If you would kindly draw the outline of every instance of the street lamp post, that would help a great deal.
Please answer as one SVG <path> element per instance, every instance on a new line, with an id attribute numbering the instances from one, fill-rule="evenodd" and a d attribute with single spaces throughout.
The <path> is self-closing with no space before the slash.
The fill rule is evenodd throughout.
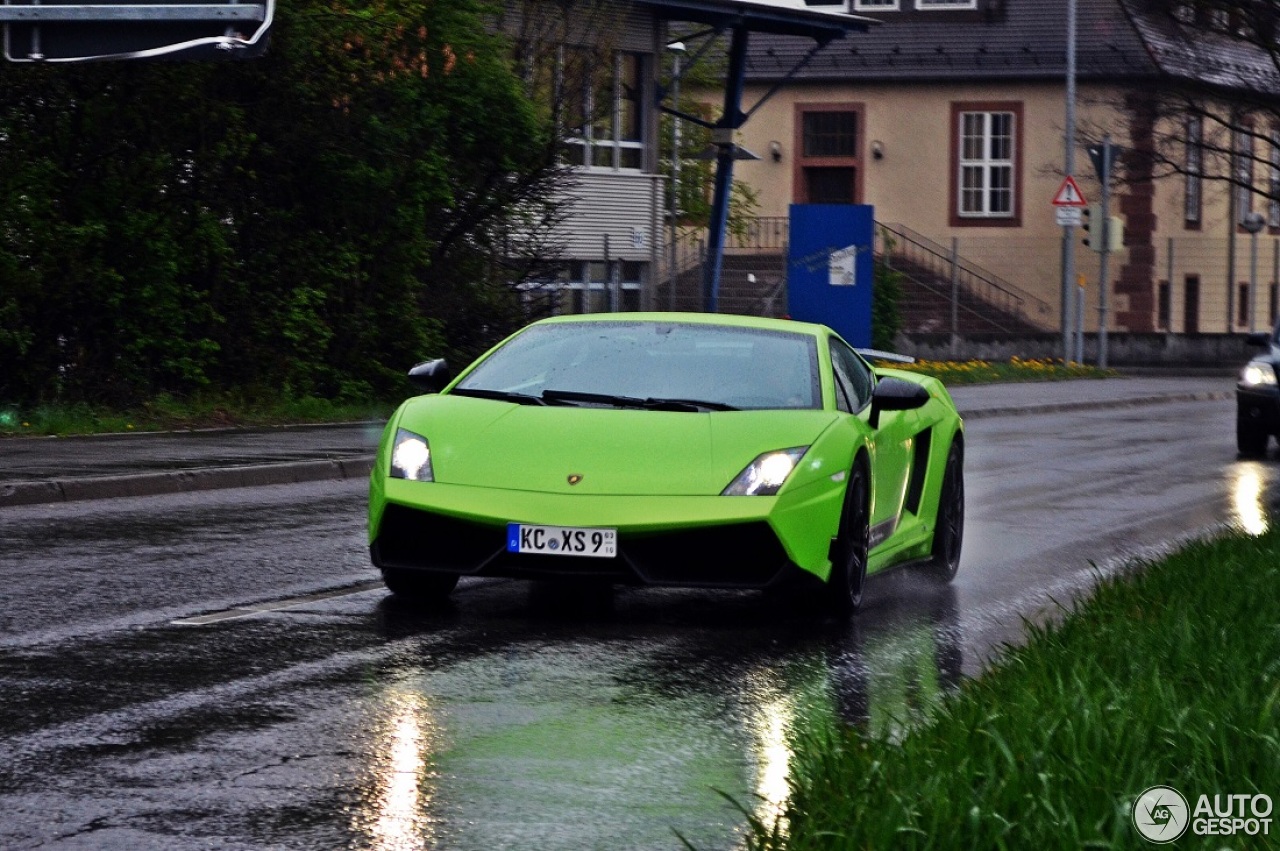
<path id="1" fill-rule="evenodd" d="M 1251 252 L 1250 275 L 1248 290 L 1248 301 L 1247 305 L 1249 330 L 1250 334 L 1256 332 L 1256 310 L 1258 233 L 1266 226 L 1266 219 L 1262 214 L 1255 211 L 1247 214 L 1242 221 L 1242 227 L 1251 235 Z"/>
<path id="2" fill-rule="evenodd" d="M 668 310 L 675 311 L 678 271 L 677 240 L 677 222 L 679 214 L 681 119 L 676 115 L 672 115 L 672 146 L 671 191 L 669 215 L 670 229 L 670 259 L 668 301 Z M 666 45 L 673 55 L 672 102 L 674 109 L 679 110 L 680 89 L 681 57 L 686 50 L 685 44 L 681 40 Z"/>

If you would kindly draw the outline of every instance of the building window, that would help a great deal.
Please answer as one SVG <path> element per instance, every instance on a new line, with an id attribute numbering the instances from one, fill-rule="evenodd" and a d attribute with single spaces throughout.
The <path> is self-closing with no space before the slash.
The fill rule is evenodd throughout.
<path id="1" fill-rule="evenodd" d="M 1268 202 L 1267 223 L 1270 228 L 1280 228 L 1280 129 L 1273 128 L 1270 133 L 1269 140 L 1268 185 Z"/>
<path id="2" fill-rule="evenodd" d="M 599 55 L 575 50 L 568 64 L 579 72 L 563 74 L 568 107 L 566 111 L 566 159 L 570 164 L 596 168 L 639 170 L 643 165 L 642 55 L 634 53 L 616 52 L 611 61 L 599 62 Z"/>
<path id="3" fill-rule="evenodd" d="M 635 261 L 569 261 L 556 279 L 532 282 L 522 287 L 526 304 L 546 304 L 551 315 L 612 312 L 632 312 L 640 310 L 642 282 L 646 264 Z"/>
<path id="4" fill-rule="evenodd" d="M 1162 280 L 1158 282 L 1157 299 L 1157 318 L 1156 325 L 1157 329 L 1167 331 L 1171 330 L 1171 290 L 1169 281 Z"/>
<path id="5" fill-rule="evenodd" d="M 899 11 L 899 0 L 854 0 L 854 11 Z"/>
<path id="6" fill-rule="evenodd" d="M 922 9 L 977 9 L 977 0 L 916 0 L 917 8 Z"/>
<path id="7" fill-rule="evenodd" d="M 806 112 L 803 116 L 803 153 L 805 157 L 856 157 L 857 143 L 857 113 L 850 111 L 832 111 L 830 112 Z"/>
<path id="8" fill-rule="evenodd" d="M 1186 123 L 1185 162 L 1184 170 L 1185 184 L 1184 199 L 1185 209 L 1184 216 L 1186 225 L 1190 228 L 1198 229 L 1201 221 L 1203 197 L 1203 119 L 1198 116 L 1188 116 Z"/>
<path id="9" fill-rule="evenodd" d="M 1253 135 L 1250 127 L 1246 125 L 1235 131 L 1236 143 L 1234 147 L 1235 157 L 1236 209 L 1236 223 L 1243 223 L 1248 215 L 1253 212 L 1254 198 L 1254 177 L 1253 173 L 1254 155 Z"/>
<path id="10" fill-rule="evenodd" d="M 1247 282 L 1238 283 L 1237 320 L 1237 326 L 1246 326 L 1249 322 L 1249 301 L 1250 287 Z"/>
<path id="11" fill-rule="evenodd" d="M 999 105 L 987 108 L 979 105 L 955 104 L 953 108 L 953 142 L 954 184 L 953 224 L 1017 224 L 1019 216 L 1020 105 Z"/>
<path id="12" fill-rule="evenodd" d="M 796 104 L 796 150 L 800 153 L 795 159 L 795 197 L 798 203 L 859 203 L 861 195 L 862 109 L 860 104 Z"/>

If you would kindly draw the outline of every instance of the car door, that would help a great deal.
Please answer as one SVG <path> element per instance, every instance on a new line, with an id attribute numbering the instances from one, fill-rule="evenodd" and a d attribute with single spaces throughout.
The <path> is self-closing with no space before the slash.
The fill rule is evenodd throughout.
<path id="1" fill-rule="evenodd" d="M 871 478 L 872 482 L 871 543 L 873 548 L 888 539 L 896 529 L 901 519 L 914 452 L 914 437 L 918 429 L 919 411 L 887 411 L 881 413 L 878 428 L 872 429 L 873 452 Z M 830 338 L 831 357 L 837 391 L 837 405 L 866 422 L 870 420 L 870 402 L 876 379 L 868 365 L 842 340 L 834 337 Z"/>

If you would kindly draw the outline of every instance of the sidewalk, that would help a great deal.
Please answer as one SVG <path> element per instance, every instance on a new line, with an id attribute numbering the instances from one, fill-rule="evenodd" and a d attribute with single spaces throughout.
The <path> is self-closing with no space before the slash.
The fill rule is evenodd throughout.
<path id="1" fill-rule="evenodd" d="M 164 494 L 213 489 L 367 477 L 383 423 L 370 422 L 334 425 L 110 435 L 67 438 L 14 438 L 0 440 L 0 507 L 89 499 Z M 963 417 L 971 419 L 1190 401 L 1220 401 L 1234 399 L 1234 377 L 1203 376 L 1195 377 L 1144 377 L 952 387 L 951 392 Z"/>

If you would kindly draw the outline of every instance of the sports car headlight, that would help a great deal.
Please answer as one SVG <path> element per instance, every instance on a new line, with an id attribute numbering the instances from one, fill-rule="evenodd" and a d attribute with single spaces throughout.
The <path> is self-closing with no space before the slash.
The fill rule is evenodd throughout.
<path id="1" fill-rule="evenodd" d="M 398 429 L 392 449 L 390 475 L 394 478 L 429 482 L 434 481 L 429 444 L 426 438 L 404 429 Z"/>
<path id="2" fill-rule="evenodd" d="M 1277 375 L 1272 365 L 1265 362 L 1258 362 L 1251 362 L 1242 370 L 1241 381 L 1245 386 L 1277 386 Z"/>
<path id="3" fill-rule="evenodd" d="M 738 475 L 723 491 L 721 495 L 742 496 L 771 496 L 777 494 L 808 448 L 808 445 L 764 453 L 759 456 Z"/>

